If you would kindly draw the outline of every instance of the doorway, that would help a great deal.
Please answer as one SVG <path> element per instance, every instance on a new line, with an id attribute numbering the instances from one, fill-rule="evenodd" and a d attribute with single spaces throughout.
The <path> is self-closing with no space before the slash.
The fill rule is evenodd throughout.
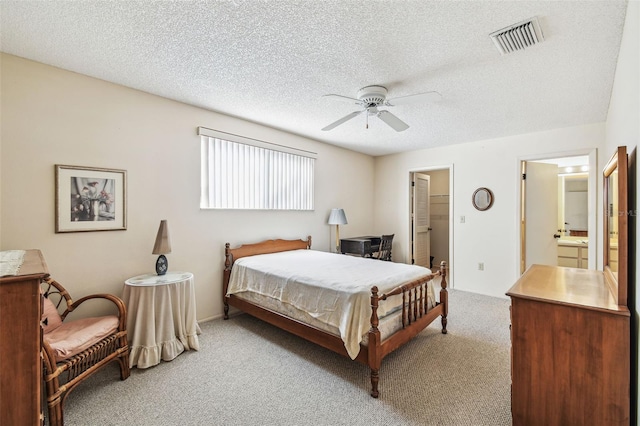
<path id="1" fill-rule="evenodd" d="M 520 271 L 521 275 L 531 264 L 539 264 L 587 269 L 595 269 L 596 261 L 596 172 L 596 157 L 595 150 L 588 154 L 520 161 L 521 176 L 520 229 L 521 242 Z"/>
<path id="2" fill-rule="evenodd" d="M 451 167 L 445 168 L 427 169 L 410 172 L 410 221 L 409 243 L 410 263 L 437 270 L 441 261 L 446 261 L 449 272 L 448 282 L 451 286 L 451 267 L 452 210 L 450 189 L 451 185 Z"/>

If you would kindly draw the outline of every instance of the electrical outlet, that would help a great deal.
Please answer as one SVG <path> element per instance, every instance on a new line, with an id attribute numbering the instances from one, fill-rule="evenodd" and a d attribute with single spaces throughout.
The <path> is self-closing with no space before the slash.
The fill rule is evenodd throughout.
<path id="1" fill-rule="evenodd" d="M 478 270 L 483 271 L 484 269 L 484 264 L 485 263 L 481 262 L 479 263 L 478 264 Z"/>
<path id="2" fill-rule="evenodd" d="M 460 223 L 465 223 L 465 216 L 460 216 Z"/>

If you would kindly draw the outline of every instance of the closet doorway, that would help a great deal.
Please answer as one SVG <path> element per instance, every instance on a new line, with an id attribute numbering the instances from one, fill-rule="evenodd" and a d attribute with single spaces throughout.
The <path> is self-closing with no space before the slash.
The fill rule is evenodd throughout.
<path id="1" fill-rule="evenodd" d="M 451 167 L 446 168 L 426 169 L 410 172 L 410 233 L 410 263 L 424 266 L 436 271 L 441 261 L 446 261 L 450 272 L 452 270 L 451 259 L 452 215 L 451 195 Z M 451 276 L 447 281 L 451 285 Z"/>

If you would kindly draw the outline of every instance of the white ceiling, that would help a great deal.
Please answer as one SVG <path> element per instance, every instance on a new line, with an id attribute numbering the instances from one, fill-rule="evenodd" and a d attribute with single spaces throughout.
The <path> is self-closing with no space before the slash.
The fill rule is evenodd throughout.
<path id="1" fill-rule="evenodd" d="M 0 1 L 1 51 L 234 116 L 364 153 L 379 155 L 605 121 L 610 97 L 626 9 L 626 1 L 442 1 L 398 0 L 228 0 L 190 2 Z M 334 93 L 354 98 L 359 88 L 373 84 L 387 86 L 390 98 L 436 90 L 443 96 L 440 101 L 414 105 L 400 105 L 388 109 L 412 127 L 399 134 L 374 117 L 366 130 L 364 113 L 329 132 L 319 130 L 358 108 L 321 95 Z M 534 16 L 538 17 L 545 39 L 544 43 L 501 57 L 488 34 Z M 213 123 L 193 123 L 210 127 Z"/>

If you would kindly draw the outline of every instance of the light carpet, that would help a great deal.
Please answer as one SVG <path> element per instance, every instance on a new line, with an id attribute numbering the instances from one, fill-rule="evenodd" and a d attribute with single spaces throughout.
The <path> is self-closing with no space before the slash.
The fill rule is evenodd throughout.
<path id="1" fill-rule="evenodd" d="M 369 368 L 246 315 L 237 315 L 226 321 L 221 319 L 201 323 L 200 350 L 185 352 L 175 359 L 144 370 L 133 369 L 128 380 L 120 381 L 117 365 L 113 363 L 77 387 L 68 397 L 64 412 L 66 425 L 351 425 L 510 425 L 510 375 L 509 300 L 450 289 L 448 334 L 442 335 L 439 319 L 410 342 L 384 359 L 380 372 L 380 399 L 370 397 Z"/>

